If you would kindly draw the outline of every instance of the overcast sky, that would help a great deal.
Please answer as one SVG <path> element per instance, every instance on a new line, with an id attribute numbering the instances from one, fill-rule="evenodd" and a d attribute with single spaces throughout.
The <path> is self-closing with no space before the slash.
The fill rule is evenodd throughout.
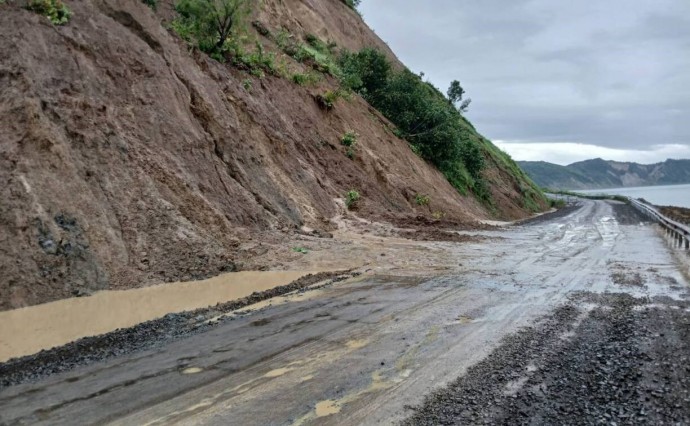
<path id="1" fill-rule="evenodd" d="M 429 80 L 445 92 L 451 80 L 458 79 L 473 101 L 467 116 L 482 133 L 518 160 L 542 160 L 563 164 L 595 157 L 616 160 L 648 163 L 673 158 L 690 158 L 690 0 L 609 0 L 578 2 L 543 0 L 395 0 L 363 0 L 360 9 L 368 23 L 411 70 L 424 73 Z"/>

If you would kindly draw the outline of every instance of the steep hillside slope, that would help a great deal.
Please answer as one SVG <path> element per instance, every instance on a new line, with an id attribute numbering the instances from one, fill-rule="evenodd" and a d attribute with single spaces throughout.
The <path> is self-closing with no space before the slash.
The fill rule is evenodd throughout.
<path id="1" fill-rule="evenodd" d="M 0 6 L 0 166 L 2 204 L 0 208 L 0 309 L 19 307 L 100 289 L 124 288 L 178 280 L 196 279 L 232 270 L 254 254 L 242 244 L 268 235 L 311 229 L 326 231 L 334 228 L 332 217 L 344 213 L 342 197 L 353 188 L 363 195 L 357 214 L 368 218 L 391 220 L 440 212 L 450 221 L 466 222 L 489 217 L 521 217 L 530 211 L 513 177 L 498 169 L 487 170 L 501 195 L 491 212 L 471 196 L 462 197 L 437 170 L 413 153 L 406 142 L 393 135 L 390 124 L 357 95 L 328 112 L 318 107 L 314 97 L 334 86 L 328 77 L 306 88 L 275 76 L 258 77 L 216 61 L 189 47 L 167 27 L 174 13 L 171 2 L 160 2 L 156 12 L 136 0 L 66 1 L 74 14 L 68 25 L 58 26 L 10 1 Z M 372 45 L 392 54 L 354 12 L 337 0 L 265 0 L 252 16 L 271 28 L 287 27 L 299 35 L 314 33 L 351 49 Z M 349 159 L 339 141 L 344 133 L 352 129 L 360 135 L 355 158 Z M 429 196 L 429 206 L 415 204 L 416 194 Z"/>
<path id="2" fill-rule="evenodd" d="M 519 162 L 520 165 L 535 182 L 543 187 L 558 189 L 589 189 L 680 184 L 690 183 L 690 160 L 676 160 L 670 159 L 665 162 L 647 165 L 628 162 L 607 161 L 602 159 L 592 159 L 564 166 L 543 162 Z"/>

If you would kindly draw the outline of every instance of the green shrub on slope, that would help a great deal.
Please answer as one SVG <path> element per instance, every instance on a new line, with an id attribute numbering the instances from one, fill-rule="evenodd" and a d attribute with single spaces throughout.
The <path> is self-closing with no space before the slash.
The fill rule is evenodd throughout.
<path id="1" fill-rule="evenodd" d="M 72 13 L 66 5 L 59 0 L 32 0 L 26 7 L 26 9 L 47 17 L 53 25 L 64 25 L 71 19 Z"/>

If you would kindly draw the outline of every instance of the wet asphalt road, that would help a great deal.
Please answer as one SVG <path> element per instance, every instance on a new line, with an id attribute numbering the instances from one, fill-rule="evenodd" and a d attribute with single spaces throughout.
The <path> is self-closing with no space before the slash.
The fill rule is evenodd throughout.
<path id="1" fill-rule="evenodd" d="M 0 424 L 9 424 L 325 424 L 388 424 L 401 422 L 438 424 L 505 423 L 550 423 L 561 415 L 564 423 L 611 422 L 598 407 L 618 409 L 616 400 L 595 402 L 571 413 L 548 408 L 546 390 L 531 412 L 519 404 L 537 397 L 523 390 L 526 384 L 536 386 L 556 380 L 548 371 L 577 372 L 577 363 L 555 362 L 562 350 L 574 352 L 615 328 L 595 315 L 622 309 L 631 314 L 641 297 L 656 309 L 687 310 L 688 284 L 675 257 L 671 249 L 652 224 L 640 224 L 639 217 L 625 208 L 603 201 L 583 201 L 583 207 L 564 216 L 486 234 L 497 237 L 480 243 L 448 245 L 464 268 L 457 275 L 420 278 L 366 275 L 277 302 L 271 306 L 224 322 L 212 329 L 153 350 L 132 354 L 0 391 Z M 654 417 L 661 421 L 683 420 L 685 397 L 682 392 L 683 375 L 674 375 L 667 387 L 677 389 L 668 416 Z M 575 357 L 586 362 L 599 356 L 624 359 L 641 345 L 633 341 Z M 654 364 L 687 356 L 687 345 L 675 344 L 649 346 L 656 348 Z M 482 389 L 488 399 L 479 401 L 484 407 L 495 403 L 496 409 L 468 410 L 467 392 L 482 383 L 492 385 Z M 527 325 L 536 335 L 527 345 L 509 346 Z M 606 297 L 596 298 L 602 292 L 620 293 L 634 301 L 620 307 Z M 678 335 L 688 328 L 683 315 L 676 315 L 669 326 Z M 640 322 L 653 335 L 658 337 L 667 321 Z M 635 405 L 629 421 L 646 422 Z M 500 363 L 510 354 L 526 354 L 514 363 Z M 640 367 L 646 383 L 655 383 L 653 375 Z M 628 372 L 623 364 L 620 375 L 625 383 Z M 558 395 L 583 397 L 574 391 Z"/>

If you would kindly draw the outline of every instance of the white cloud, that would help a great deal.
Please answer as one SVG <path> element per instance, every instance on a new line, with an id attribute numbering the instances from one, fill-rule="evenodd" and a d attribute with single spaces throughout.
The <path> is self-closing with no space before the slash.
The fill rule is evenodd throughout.
<path id="1" fill-rule="evenodd" d="M 497 146 L 508 153 L 517 161 L 541 161 L 546 160 L 553 163 L 566 165 L 579 161 L 596 158 L 602 158 L 606 160 L 633 162 L 644 164 L 650 164 L 664 161 L 670 158 L 677 159 L 690 158 L 690 145 L 673 144 L 659 145 L 652 146 L 647 150 L 618 149 L 586 144 L 562 142 L 552 143 L 533 143 L 502 141 L 493 141 Z"/>

